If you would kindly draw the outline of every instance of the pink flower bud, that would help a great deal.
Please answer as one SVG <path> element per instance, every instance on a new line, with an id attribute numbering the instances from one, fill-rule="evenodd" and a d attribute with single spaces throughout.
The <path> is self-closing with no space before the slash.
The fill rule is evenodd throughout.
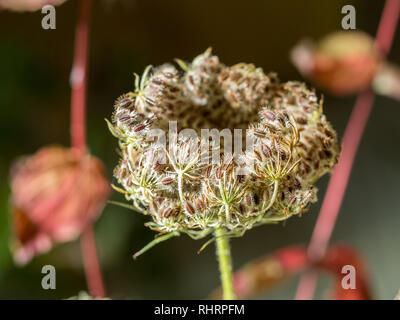
<path id="1" fill-rule="evenodd" d="M 371 86 L 372 81 L 380 66 L 383 59 L 380 53 L 374 45 L 373 39 L 368 35 L 362 32 L 354 31 L 332 33 L 326 36 L 315 45 L 309 40 L 305 40 L 301 42 L 292 50 L 291 55 L 292 62 L 304 76 L 309 78 L 318 86 L 335 95 L 345 95 L 352 94 L 366 89 Z"/>
<path id="2" fill-rule="evenodd" d="M 80 155 L 75 150 L 56 146 L 41 148 L 36 154 L 18 160 L 11 170 L 11 183 L 12 195 L 11 199 L 15 236 L 13 249 L 14 259 L 17 264 L 26 264 L 36 255 L 46 252 L 52 247 L 53 243 L 70 241 L 78 236 L 88 224 L 92 222 L 100 215 L 110 191 L 109 185 L 105 177 L 104 166 L 100 160 L 90 155 Z"/>

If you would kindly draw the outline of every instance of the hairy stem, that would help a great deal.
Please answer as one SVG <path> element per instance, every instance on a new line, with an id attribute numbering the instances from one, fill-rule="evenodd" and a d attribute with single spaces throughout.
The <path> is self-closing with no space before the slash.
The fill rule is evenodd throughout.
<path id="1" fill-rule="evenodd" d="M 216 227 L 214 233 L 216 241 L 217 255 L 219 264 L 220 274 L 223 292 L 223 300 L 235 300 L 235 295 L 233 290 L 232 273 L 232 267 L 231 254 L 230 250 L 229 241 L 225 233 L 225 229 L 221 227 Z"/>

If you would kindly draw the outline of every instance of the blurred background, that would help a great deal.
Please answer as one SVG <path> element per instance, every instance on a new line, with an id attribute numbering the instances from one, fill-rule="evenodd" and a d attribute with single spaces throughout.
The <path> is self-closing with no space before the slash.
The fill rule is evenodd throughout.
<path id="1" fill-rule="evenodd" d="M 330 32 L 341 29 L 341 8 L 348 3 L 356 7 L 357 29 L 375 35 L 384 1 L 339 0 L 333 1 L 305 0 L 301 1 L 163 0 L 99 1 L 94 3 L 91 22 L 88 98 L 88 142 L 91 152 L 105 162 L 110 180 L 118 158 L 116 153 L 117 143 L 107 129 L 104 119 L 112 114 L 114 101 L 119 95 L 133 89 L 133 72 L 141 73 L 147 64 L 157 65 L 177 57 L 189 60 L 210 46 L 225 64 L 251 62 L 267 71 L 276 71 L 282 81 L 302 79 L 289 60 L 289 50 L 302 38 L 307 36 L 316 39 Z M 11 231 L 8 178 L 10 165 L 16 157 L 34 152 L 42 146 L 50 144 L 69 145 L 69 111 L 70 98 L 69 75 L 72 63 L 74 36 L 79 1 L 70 0 L 57 8 L 57 30 L 42 30 L 40 11 L 33 13 L 0 12 L 0 256 L 0 299 L 58 299 L 73 296 L 86 287 L 78 241 L 60 245 L 23 268 L 15 267 L 8 248 Z M 399 131 L 400 103 L 378 96 L 359 150 L 347 192 L 331 242 L 345 242 L 357 248 L 367 261 L 374 299 L 392 299 L 400 287 L 400 202 Z M 218 268 L 212 245 L 200 254 L 196 253 L 203 243 L 183 236 L 161 244 L 134 261 L 131 255 L 154 238 L 154 232 L 142 226 L 148 218 L 114 205 L 108 205 L 96 225 L 97 242 L 108 294 L 113 299 L 203 299 L 219 284 Z M 258 227 L 246 233 L 244 237 L 231 242 L 235 269 L 251 260 L 288 245 L 308 243 L 320 206 L 319 200 L 302 218 L 292 218 L 284 224 Z M 325 113 L 341 137 L 354 102 L 354 97 L 339 99 L 325 94 Z M 293 299 L 298 279 L 293 279 L 257 298 Z M 43 290 L 41 286 L 41 267 L 47 264 L 55 265 L 57 272 L 57 290 Z M 389 59 L 400 65 L 400 32 L 397 32 Z M 317 298 L 324 298 L 331 279 L 323 274 L 317 290 Z M 329 177 L 325 176 L 318 183 L 321 200 Z M 121 201 L 122 197 L 114 192 L 112 199 Z"/>

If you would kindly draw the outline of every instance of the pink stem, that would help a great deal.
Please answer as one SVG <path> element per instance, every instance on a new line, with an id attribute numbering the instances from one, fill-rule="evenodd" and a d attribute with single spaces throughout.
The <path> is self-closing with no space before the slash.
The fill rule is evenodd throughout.
<path id="1" fill-rule="evenodd" d="M 73 147 L 83 152 L 86 150 L 86 141 L 85 114 L 87 74 L 88 43 L 90 12 L 92 0 L 81 0 L 81 4 L 79 18 L 76 30 L 75 43 L 74 61 L 71 73 L 70 80 L 72 89 L 71 96 L 71 142 Z"/>
<path id="2" fill-rule="evenodd" d="M 89 224 L 82 234 L 81 239 L 81 246 L 84 264 L 85 268 L 85 272 L 89 291 L 92 297 L 103 298 L 106 296 L 101 270 L 98 258 L 94 232 L 93 228 L 93 224 Z"/>
<path id="3" fill-rule="evenodd" d="M 385 4 L 384 10 L 379 24 L 377 33 L 376 38 L 376 45 L 382 50 L 385 55 L 389 54 L 392 44 L 397 25 L 400 12 L 400 0 L 387 0 Z"/>
<path id="4" fill-rule="evenodd" d="M 356 101 L 344 134 L 342 145 L 342 151 L 337 165 L 330 180 L 312 236 L 308 249 L 308 254 L 311 260 L 319 260 L 324 256 L 342 203 L 357 150 L 371 112 L 375 95 L 370 89 L 359 94 Z M 379 25 L 375 43 L 382 51 L 383 53 L 388 54 L 392 43 L 398 20 L 400 9 L 400 0 L 387 0 L 382 15 Z M 317 274 L 313 271 L 308 271 L 301 277 L 295 298 L 299 300 L 309 300 L 313 298 L 317 281 Z"/>
<path id="5" fill-rule="evenodd" d="M 72 89 L 71 94 L 71 146 L 83 154 L 86 152 L 86 97 L 87 75 L 88 53 L 88 44 L 90 13 L 92 4 L 92 0 L 81 0 L 79 18 L 76 30 L 75 43 L 74 61 L 71 73 L 71 85 Z M 89 291 L 92 297 L 106 297 L 97 251 L 94 232 L 92 223 L 90 223 L 82 233 L 81 240 L 81 246 L 86 278 Z"/>
<path id="6" fill-rule="evenodd" d="M 343 137 L 342 148 L 342 152 L 338 163 L 335 168 L 327 189 L 325 198 L 322 204 L 321 211 L 315 226 L 309 246 L 308 251 L 310 258 L 315 261 L 321 259 L 325 253 L 331 235 L 341 206 L 358 147 L 360 142 L 373 106 L 374 94 L 370 91 L 365 91 L 358 95 L 355 105 L 352 112 Z"/>

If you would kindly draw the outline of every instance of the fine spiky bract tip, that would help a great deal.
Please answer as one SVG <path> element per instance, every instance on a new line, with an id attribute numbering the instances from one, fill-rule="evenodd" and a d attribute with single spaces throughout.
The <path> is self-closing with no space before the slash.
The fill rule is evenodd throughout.
<path id="1" fill-rule="evenodd" d="M 160 235 L 158 236 L 144 247 L 133 255 L 133 259 L 136 260 L 138 257 L 152 248 L 156 245 L 169 239 L 180 235 L 179 232 L 173 231 L 175 232 L 170 232 L 163 235 Z"/>

